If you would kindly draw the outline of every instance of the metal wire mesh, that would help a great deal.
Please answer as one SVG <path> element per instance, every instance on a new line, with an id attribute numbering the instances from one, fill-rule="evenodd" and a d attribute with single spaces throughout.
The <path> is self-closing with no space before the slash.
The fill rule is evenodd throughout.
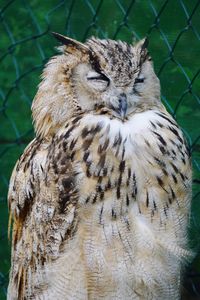
<path id="1" fill-rule="evenodd" d="M 192 152 L 194 173 L 193 183 L 193 202 L 190 233 L 191 243 L 197 253 L 196 259 L 188 269 L 185 284 L 185 294 L 184 299 L 200 299 L 200 259 L 198 255 L 200 240 L 198 234 L 200 227 L 200 209 L 198 201 L 200 197 L 200 134 L 199 130 L 200 124 L 199 120 L 200 116 L 200 67 L 199 63 L 200 45 L 200 0 L 194 0 L 109 0 L 65 0 L 61 1 L 55 0 L 44 1 L 34 0 L 12 0 L 8 1 L 0 0 L 0 30 L 1 34 L 0 69 L 0 122 L 1 126 L 0 137 L 0 240 L 0 299 L 5 299 L 9 265 L 9 244 L 7 240 L 7 209 L 6 196 L 10 174 L 15 162 L 24 148 L 33 136 L 33 128 L 31 122 L 30 105 L 39 83 L 39 75 L 46 61 L 54 52 L 54 47 L 57 42 L 51 37 L 50 32 L 55 31 L 62 33 L 79 40 L 83 40 L 92 35 L 100 37 L 118 39 L 129 41 L 147 36 L 151 42 L 149 48 L 153 58 L 156 71 L 161 81 L 162 93 L 162 100 L 168 109 L 174 116 L 183 129 L 188 140 Z"/>

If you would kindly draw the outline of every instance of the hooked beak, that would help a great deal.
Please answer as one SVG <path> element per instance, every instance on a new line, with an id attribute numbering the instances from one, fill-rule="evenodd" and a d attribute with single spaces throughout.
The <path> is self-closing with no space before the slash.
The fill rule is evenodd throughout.
<path id="1" fill-rule="evenodd" d="M 124 119 L 125 115 L 126 117 L 127 107 L 127 100 L 126 93 L 125 95 L 124 93 L 120 95 L 119 100 L 118 111 L 122 118 Z"/>

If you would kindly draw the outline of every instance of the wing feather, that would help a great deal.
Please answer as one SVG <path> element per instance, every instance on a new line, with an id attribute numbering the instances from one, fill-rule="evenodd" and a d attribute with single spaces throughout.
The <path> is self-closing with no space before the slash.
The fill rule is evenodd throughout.
<path id="1" fill-rule="evenodd" d="M 63 163 L 58 167 L 56 162 L 61 153 L 55 153 L 55 143 L 52 142 L 48 143 L 36 138 L 30 143 L 17 163 L 11 176 L 8 200 L 10 211 L 13 221 L 12 246 L 12 262 L 8 292 L 8 299 L 25 299 L 26 296 L 30 299 L 34 298 L 34 293 L 42 282 L 45 284 L 45 276 L 43 270 L 46 263 L 57 258 L 62 249 L 63 243 L 72 236 L 76 226 L 75 214 L 77 194 L 74 183 L 75 178 L 70 153 L 64 153 L 63 159 Z"/>

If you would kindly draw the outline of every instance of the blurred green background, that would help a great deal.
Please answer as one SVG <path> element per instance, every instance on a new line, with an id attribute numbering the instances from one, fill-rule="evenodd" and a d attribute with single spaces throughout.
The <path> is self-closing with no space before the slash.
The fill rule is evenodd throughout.
<path id="1" fill-rule="evenodd" d="M 34 137 L 30 106 L 37 89 L 42 69 L 49 57 L 56 53 L 55 46 L 58 44 L 51 35 L 51 31 L 59 32 L 81 41 L 92 35 L 102 38 L 109 38 L 120 39 L 130 42 L 146 36 L 150 39 L 149 49 L 153 59 L 156 72 L 161 80 L 162 94 L 162 100 L 171 114 L 173 114 L 177 121 L 184 131 L 192 152 L 194 174 L 193 179 L 193 201 L 190 231 L 190 241 L 197 254 L 193 264 L 188 267 L 185 283 L 185 287 L 188 291 L 188 299 L 200 299 L 200 259 L 198 254 L 200 247 L 200 238 L 199 234 L 200 224 L 200 120 L 200 1 L 196 0 L 151 0 L 89 0 L 68 0 L 64 1 L 52 0 L 45 1 L 33 0 L 0 0 L 0 130 L 0 281 L 0 300 L 5 299 L 10 261 L 10 245 L 7 238 L 7 231 L 8 213 L 6 196 L 11 172 L 17 159 L 27 144 Z"/>

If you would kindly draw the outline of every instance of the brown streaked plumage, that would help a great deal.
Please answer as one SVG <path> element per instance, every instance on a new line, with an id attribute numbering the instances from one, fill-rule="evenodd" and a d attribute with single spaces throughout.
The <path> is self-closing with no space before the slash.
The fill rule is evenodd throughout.
<path id="1" fill-rule="evenodd" d="M 38 300 L 97 299 L 149 299 L 180 299 L 181 285 L 184 267 L 191 254 L 188 248 L 187 231 L 189 219 L 191 196 L 191 172 L 190 155 L 181 130 L 160 102 L 160 90 L 159 81 L 154 72 L 151 60 L 146 48 L 146 39 L 133 46 L 120 41 L 90 39 L 84 44 L 57 34 L 55 35 L 64 43 L 61 54 L 52 58 L 45 68 L 42 80 L 32 106 L 36 137 L 28 146 L 17 163 L 11 178 L 8 199 L 13 222 L 12 249 L 12 262 L 8 292 L 8 300 L 34 299 Z"/>

